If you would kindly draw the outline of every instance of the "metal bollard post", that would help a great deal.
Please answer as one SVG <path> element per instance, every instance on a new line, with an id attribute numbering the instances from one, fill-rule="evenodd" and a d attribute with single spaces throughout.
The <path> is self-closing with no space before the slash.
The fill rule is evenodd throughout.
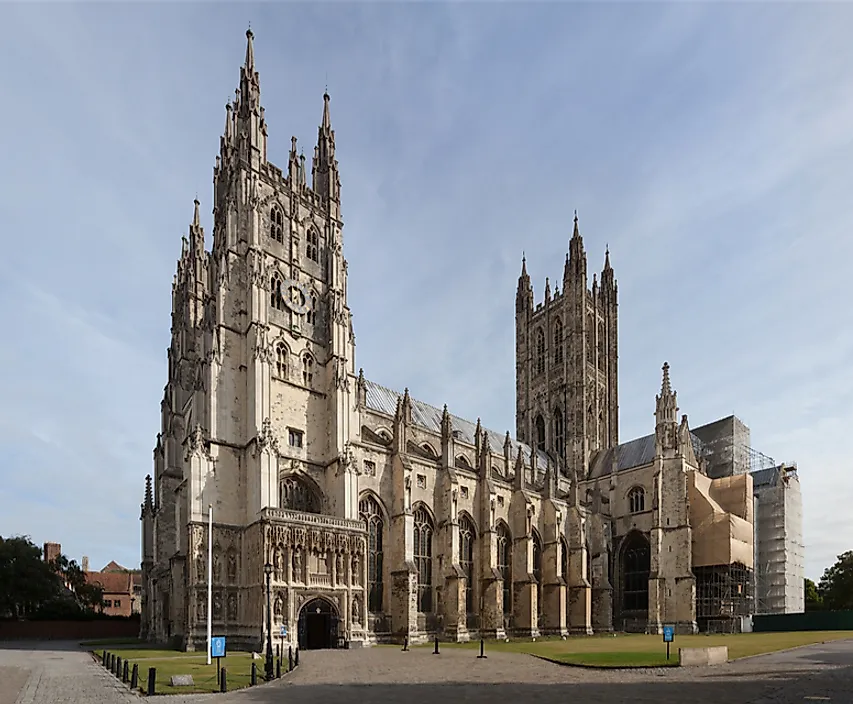
<path id="1" fill-rule="evenodd" d="M 120 677 L 121 670 L 122 664 L 122 660 L 120 656 L 117 656 L 114 667 L 113 673 L 116 677 Z"/>
<path id="2" fill-rule="evenodd" d="M 227 692 L 227 685 L 226 668 L 223 667 L 221 670 L 220 692 L 224 693 Z"/>
<path id="3" fill-rule="evenodd" d="M 138 687 L 138 664 L 134 662 L 132 669 L 131 677 L 130 682 L 130 687 L 132 691 L 136 691 Z"/>
<path id="4" fill-rule="evenodd" d="M 282 656 L 282 645 L 283 644 L 279 643 L 276 646 L 276 657 L 280 659 Z"/>
<path id="5" fill-rule="evenodd" d="M 300 651 L 298 645 L 295 651 L 295 655 L 294 666 L 297 667 L 299 666 L 299 653 Z"/>
<path id="6" fill-rule="evenodd" d="M 410 637 L 406 636 L 404 638 L 404 642 L 402 650 L 404 652 L 409 652 L 409 638 Z"/>
<path id="7" fill-rule="evenodd" d="M 433 654 L 440 654 L 439 647 L 439 639 L 437 634 L 435 637 L 434 646 L 434 650 Z"/>
<path id="8" fill-rule="evenodd" d="M 294 668 L 293 650 L 292 646 L 289 646 L 288 651 L 288 671 L 292 671 Z"/>
<path id="9" fill-rule="evenodd" d="M 156 687 L 156 668 L 149 668 L 148 672 L 148 676 L 147 691 L 148 696 L 154 696 Z"/>
<path id="10" fill-rule="evenodd" d="M 479 658 L 477 659 L 484 659 L 487 657 L 484 653 L 484 640 L 481 636 L 480 645 L 480 653 L 477 657 Z"/>
<path id="11" fill-rule="evenodd" d="M 125 659 L 123 663 L 122 678 L 122 683 L 128 683 L 129 666 L 128 661 Z"/>
<path id="12" fill-rule="evenodd" d="M 103 650 L 102 660 L 102 664 L 105 668 L 107 667 L 108 659 L 108 654 L 107 650 Z"/>
<path id="13" fill-rule="evenodd" d="M 281 678 L 282 674 L 281 658 L 277 658 L 276 661 L 276 678 Z"/>
<path id="14" fill-rule="evenodd" d="M 251 668 L 250 686 L 256 686 L 257 682 L 257 667 L 254 661 L 253 663 L 252 661 Z"/>

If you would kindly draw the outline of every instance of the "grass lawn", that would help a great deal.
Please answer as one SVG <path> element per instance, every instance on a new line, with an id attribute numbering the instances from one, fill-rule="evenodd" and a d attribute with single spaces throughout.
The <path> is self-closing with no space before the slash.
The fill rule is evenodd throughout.
<path id="1" fill-rule="evenodd" d="M 215 659 L 210 665 L 206 665 L 206 653 L 132 648 L 123 648 L 119 645 L 107 649 L 108 653 L 113 653 L 128 661 L 130 670 L 135 662 L 138 666 L 138 681 L 140 691 L 147 692 L 148 668 L 156 668 L 155 694 L 203 693 L 218 692 L 217 668 Z M 227 686 L 230 691 L 250 686 L 252 654 L 232 651 L 221 662 L 221 667 L 227 670 Z M 173 687 L 170 683 L 170 678 L 174 675 L 192 675 L 194 683 L 192 687 Z M 264 660 L 256 660 L 258 683 L 262 681 Z M 93 653 L 101 660 L 103 653 L 103 648 Z M 283 672 L 287 672 L 287 659 L 282 662 Z"/>
<path id="2" fill-rule="evenodd" d="M 705 647 L 723 645 L 727 646 L 730 660 L 826 641 L 853 638 L 853 631 L 812 631 L 804 632 L 734 634 L 728 635 L 676 635 L 671 647 L 670 662 L 666 661 L 666 647 L 660 635 L 624 634 L 613 636 L 570 637 L 565 640 L 558 638 L 539 639 L 535 642 L 529 639 L 486 642 L 486 654 L 491 650 L 527 653 L 561 663 L 579 665 L 611 667 L 638 667 L 678 665 L 678 647 Z M 479 648 L 479 641 L 467 644 L 442 644 L 442 647 L 458 647 Z"/>

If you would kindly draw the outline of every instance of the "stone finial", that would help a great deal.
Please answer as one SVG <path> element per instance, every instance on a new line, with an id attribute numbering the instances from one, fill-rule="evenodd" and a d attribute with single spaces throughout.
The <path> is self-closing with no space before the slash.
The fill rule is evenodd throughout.
<path id="1" fill-rule="evenodd" d="M 152 478 L 150 474 L 146 476 L 146 480 L 144 507 L 150 509 L 153 505 Z"/>
<path id="2" fill-rule="evenodd" d="M 510 433 L 511 432 L 507 431 L 505 436 L 504 447 L 505 449 L 510 448 L 512 443 Z"/>
<path id="3" fill-rule="evenodd" d="M 253 39 L 254 35 L 250 27 L 246 32 L 247 44 L 245 62 L 246 69 L 250 71 L 254 70 L 254 58 Z"/>
<path id="4" fill-rule="evenodd" d="M 662 369 L 662 379 L 661 396 L 671 394 L 671 385 L 669 373 L 670 368 L 668 362 L 664 362 Z"/>

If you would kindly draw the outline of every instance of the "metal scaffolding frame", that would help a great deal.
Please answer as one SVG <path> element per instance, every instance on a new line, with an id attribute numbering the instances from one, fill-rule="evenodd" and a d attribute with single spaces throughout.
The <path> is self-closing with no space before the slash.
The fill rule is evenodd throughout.
<path id="1" fill-rule="evenodd" d="M 729 565 L 720 565 L 697 567 L 693 570 L 696 580 L 696 611 L 697 621 L 700 631 L 714 633 L 730 633 L 739 632 L 741 628 L 741 617 L 753 614 L 754 604 L 753 584 L 754 580 L 753 570 L 740 563 L 734 563 Z"/>

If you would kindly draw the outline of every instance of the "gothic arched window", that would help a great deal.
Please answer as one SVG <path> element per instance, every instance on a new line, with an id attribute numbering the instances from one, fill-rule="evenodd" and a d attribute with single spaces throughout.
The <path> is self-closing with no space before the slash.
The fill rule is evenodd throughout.
<path id="1" fill-rule="evenodd" d="M 476 532 L 473 523 L 467 516 L 463 515 L 459 521 L 459 563 L 465 576 L 465 597 L 466 613 L 471 614 L 475 612 L 474 605 L 474 543 L 476 536 Z"/>
<path id="2" fill-rule="evenodd" d="M 414 558 L 418 576 L 417 607 L 419 612 L 428 613 L 433 611 L 432 588 L 432 546 L 433 526 L 430 516 L 424 508 L 420 507 L 414 513 Z"/>
<path id="3" fill-rule="evenodd" d="M 318 262 L 319 237 L 317 230 L 312 227 L 307 234 L 307 238 L 306 251 L 307 257 L 313 261 Z"/>
<path id="4" fill-rule="evenodd" d="M 303 357 L 303 382 L 305 386 L 310 386 L 313 381 L 313 360 L 311 356 L 306 353 Z"/>
<path id="5" fill-rule="evenodd" d="M 558 318 L 555 323 L 553 335 L 554 357 L 554 361 L 555 365 L 561 365 L 563 361 L 563 326 L 561 320 Z"/>
<path id="6" fill-rule="evenodd" d="M 535 422 L 536 449 L 542 450 L 546 450 L 546 431 L 544 418 L 538 414 L 534 422 Z"/>
<path id="7" fill-rule="evenodd" d="M 279 310 L 284 310 L 284 304 L 282 294 L 282 277 L 278 272 L 272 273 L 270 288 L 270 306 Z"/>
<path id="8" fill-rule="evenodd" d="M 643 535 L 637 532 L 632 532 L 626 539 L 622 554 L 622 564 L 623 610 L 630 611 L 644 611 L 648 609 L 649 592 L 650 548 L 649 543 Z"/>
<path id="9" fill-rule="evenodd" d="M 533 547 L 533 575 L 537 585 L 537 612 L 541 615 L 543 606 L 542 601 L 542 546 L 541 539 L 535 530 L 532 535 Z"/>
<path id="10" fill-rule="evenodd" d="M 280 207 L 276 205 L 273 205 L 270 212 L 270 237 L 280 243 L 283 243 L 284 225 L 284 219 L 282 211 Z"/>
<path id="11" fill-rule="evenodd" d="M 598 329 L 598 366 L 599 370 L 604 370 L 606 358 L 606 349 L 604 329 L 603 323 L 599 322 Z"/>
<path id="12" fill-rule="evenodd" d="M 539 374 L 544 373 L 545 369 L 545 337 L 542 328 L 538 328 L 536 332 L 536 373 Z"/>
<path id="13" fill-rule="evenodd" d="M 381 509 L 376 499 L 372 496 L 368 495 L 359 502 L 359 510 L 360 516 L 366 527 L 368 535 L 367 558 L 367 576 L 368 596 L 367 603 L 369 611 L 375 613 L 382 611 L 383 593 L 383 532 L 384 524 Z"/>
<path id="14" fill-rule="evenodd" d="M 645 495 L 643 487 L 634 487 L 628 492 L 629 510 L 631 514 L 638 513 L 645 511 Z"/>
<path id="15" fill-rule="evenodd" d="M 568 585 L 569 578 L 569 553 L 568 544 L 565 538 L 561 536 L 560 541 L 560 549 L 561 571 L 563 579 L 564 579 Z"/>
<path id="16" fill-rule="evenodd" d="M 589 364 L 594 364 L 595 350 L 595 325 L 592 313 L 588 311 L 586 319 L 587 320 L 586 339 L 586 359 Z"/>
<path id="17" fill-rule="evenodd" d="M 497 568 L 502 580 L 503 600 L 503 611 L 505 622 L 512 616 L 512 542 L 510 533 L 506 525 L 500 522 L 497 529 Z"/>
<path id="18" fill-rule="evenodd" d="M 312 325 L 316 323 L 316 314 L 317 298 L 316 294 L 312 290 L 310 297 L 310 304 L 306 314 L 307 323 Z"/>
<path id="19" fill-rule="evenodd" d="M 285 509 L 309 513 L 320 513 L 320 501 L 318 495 L 299 477 L 291 476 L 283 479 L 280 486 L 280 506 Z"/>
<path id="20" fill-rule="evenodd" d="M 554 411 L 554 448 L 560 457 L 562 457 L 564 453 L 564 444 L 565 440 L 564 433 L 565 429 L 562 411 L 558 406 Z"/>
<path id="21" fill-rule="evenodd" d="M 277 376 L 283 379 L 286 379 L 288 375 L 288 351 L 286 346 L 282 341 L 276 342 L 275 353 L 276 360 L 275 360 Z"/>

